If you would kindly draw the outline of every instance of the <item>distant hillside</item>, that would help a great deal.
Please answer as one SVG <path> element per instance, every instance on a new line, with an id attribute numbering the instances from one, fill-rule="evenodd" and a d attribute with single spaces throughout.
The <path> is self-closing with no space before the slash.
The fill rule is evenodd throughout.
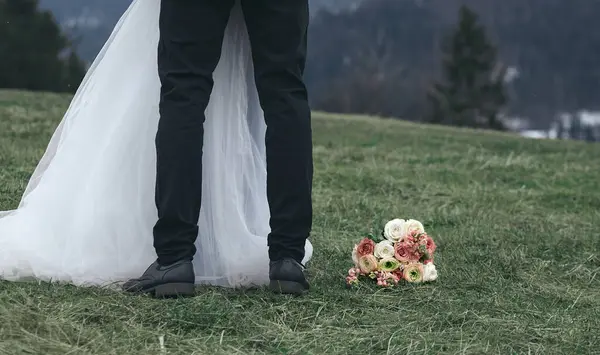
<path id="1" fill-rule="evenodd" d="M 57 19 L 78 42 L 78 51 L 82 58 L 87 61 L 92 61 L 109 35 L 119 18 L 131 3 L 131 0 L 40 0 L 41 7 L 45 9 L 51 10 Z M 346 8 L 350 8 L 364 0 L 310 0 L 311 12 L 315 14 L 324 9 L 335 11 Z"/>
<path id="2" fill-rule="evenodd" d="M 428 113 L 427 93 L 440 76 L 441 64 L 444 58 L 440 48 L 455 24 L 460 5 L 467 5 L 477 12 L 493 44 L 498 50 L 498 64 L 508 67 L 514 75 L 507 87 L 510 98 L 505 115 L 529 121 L 532 129 L 547 129 L 562 115 L 582 111 L 600 112 L 600 28 L 597 18 L 600 11 L 600 0 L 318 0 L 310 0 L 312 15 L 306 80 L 314 108 L 331 112 L 360 113 L 418 120 Z M 43 7 L 52 11 L 68 32 L 79 39 L 78 52 L 88 62 L 92 60 L 110 33 L 114 24 L 132 0 L 40 0 Z M 333 13 L 321 13 L 325 9 Z"/>

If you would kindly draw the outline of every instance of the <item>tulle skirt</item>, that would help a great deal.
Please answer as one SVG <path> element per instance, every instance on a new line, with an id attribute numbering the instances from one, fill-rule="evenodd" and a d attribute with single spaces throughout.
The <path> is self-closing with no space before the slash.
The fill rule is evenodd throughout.
<path id="1" fill-rule="evenodd" d="M 69 282 L 78 285 L 102 285 L 118 283 L 141 274 L 156 257 L 152 242 L 152 228 L 157 219 L 154 197 L 156 158 L 154 140 L 158 124 L 158 107 L 160 87 L 157 71 L 158 24 L 160 0 L 136 0 L 125 13 L 90 69 L 50 142 L 26 189 L 19 207 L 15 211 L 0 212 L 0 279 L 14 281 L 29 279 Z M 265 123 L 254 83 L 250 49 L 241 9 L 238 3 L 233 10 L 226 32 L 221 59 L 214 75 L 215 84 L 206 115 L 203 163 L 203 196 L 194 264 L 198 283 L 230 287 L 261 285 L 268 282 L 268 255 L 269 211 L 266 193 Z M 312 257 L 312 246 L 307 240 L 305 262 Z"/>

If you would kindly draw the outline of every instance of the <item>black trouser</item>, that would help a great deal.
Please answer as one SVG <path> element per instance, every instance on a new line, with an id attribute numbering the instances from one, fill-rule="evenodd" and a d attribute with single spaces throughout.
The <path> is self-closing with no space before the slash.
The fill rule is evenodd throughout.
<path id="1" fill-rule="evenodd" d="M 197 224 L 201 207 L 202 185 L 202 154 L 205 114 L 213 86 L 212 74 L 219 62 L 224 32 L 235 0 L 162 0 L 160 18 L 160 39 L 158 53 L 159 76 L 162 84 L 160 102 L 160 120 L 156 138 L 157 166 L 156 201 L 159 219 L 154 228 L 154 243 L 159 263 L 164 265 L 183 259 L 192 259 L 196 251 L 194 244 L 198 234 Z M 270 260 L 291 257 L 300 262 L 304 255 L 304 246 L 310 232 L 312 220 L 312 202 L 311 195 L 313 170 L 311 120 L 306 89 L 302 78 L 305 64 L 308 19 L 308 0 L 241 0 L 252 49 L 256 83 L 267 126 L 266 139 L 267 167 L 267 195 L 271 216 L 270 222 L 271 232 L 268 237 Z"/>

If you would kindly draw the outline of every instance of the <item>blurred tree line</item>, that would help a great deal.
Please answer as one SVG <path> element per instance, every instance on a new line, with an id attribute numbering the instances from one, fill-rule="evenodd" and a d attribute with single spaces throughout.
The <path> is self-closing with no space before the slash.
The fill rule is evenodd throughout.
<path id="1" fill-rule="evenodd" d="M 313 11 L 309 37 L 309 59 L 305 73 L 313 108 L 330 111 L 374 114 L 440 123 L 502 129 L 501 116 L 525 117 L 546 128 L 558 113 L 600 109 L 600 21 L 595 20 L 600 11 L 600 1 L 580 0 L 354 0 L 310 0 Z M 64 34 L 49 13 L 37 9 L 38 0 L 0 0 L 0 87 L 15 87 L 34 90 L 73 91 L 83 76 L 84 66 L 74 53 L 72 41 Z M 97 9 L 102 9 L 101 26 L 109 29 L 112 20 L 130 0 L 93 0 Z M 80 13 L 82 4 L 67 0 L 42 0 L 47 8 L 73 9 L 73 17 Z M 83 39 L 89 48 L 100 47 L 89 42 L 103 42 L 106 37 L 86 35 Z"/>
<path id="2" fill-rule="evenodd" d="M 346 112 L 358 112 L 420 120 L 437 116 L 438 121 L 463 121 L 478 111 L 494 121 L 493 114 L 482 112 L 494 107 L 502 107 L 495 113 L 528 118 L 540 128 L 548 126 L 558 112 L 574 112 L 581 109 L 600 110 L 600 21 L 596 20 L 600 12 L 600 1 L 575 0 L 366 0 L 354 11 L 345 11 L 333 14 L 322 13 L 312 21 L 307 79 L 313 104 L 318 109 Z M 459 9 L 466 4 L 477 15 L 470 35 L 463 30 L 462 41 L 470 42 L 468 51 L 481 50 L 480 56 L 490 58 L 479 72 L 479 80 L 489 72 L 492 81 L 467 88 L 467 81 L 448 83 L 450 50 L 452 38 L 463 25 L 465 13 Z M 476 87 L 485 88 L 486 96 L 475 110 L 463 95 L 477 92 Z M 500 87 L 500 80 L 509 68 L 514 79 Z M 470 60 L 465 57 L 462 66 L 456 62 L 455 69 L 467 76 L 468 70 L 463 66 Z M 458 112 L 453 119 L 438 111 L 452 109 Z M 485 34 L 482 44 L 475 44 L 478 31 Z M 460 57 L 460 50 L 455 48 L 455 55 Z M 455 101 L 448 102 L 452 95 Z"/>
<path id="3" fill-rule="evenodd" d="M 0 0 L 0 88 L 10 88 L 40 91 L 75 92 L 85 74 L 85 66 L 74 51 L 73 44 L 62 32 L 51 13 L 47 11 L 40 11 L 38 7 L 38 0 Z"/>

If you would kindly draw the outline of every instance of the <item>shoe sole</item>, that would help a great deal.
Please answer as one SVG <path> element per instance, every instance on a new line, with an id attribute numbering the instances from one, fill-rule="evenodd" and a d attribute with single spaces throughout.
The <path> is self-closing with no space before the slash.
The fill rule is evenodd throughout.
<path id="1" fill-rule="evenodd" d="M 283 294 L 302 295 L 308 292 L 308 288 L 303 285 L 303 284 L 296 282 L 291 281 L 271 280 L 269 286 L 270 290 L 276 293 Z"/>
<path id="2" fill-rule="evenodd" d="M 195 285 L 191 283 L 170 283 L 166 284 L 158 285 L 157 286 L 141 290 L 137 292 L 128 291 L 132 293 L 143 294 L 148 294 L 156 298 L 170 298 L 187 297 L 191 297 L 195 295 Z"/>

